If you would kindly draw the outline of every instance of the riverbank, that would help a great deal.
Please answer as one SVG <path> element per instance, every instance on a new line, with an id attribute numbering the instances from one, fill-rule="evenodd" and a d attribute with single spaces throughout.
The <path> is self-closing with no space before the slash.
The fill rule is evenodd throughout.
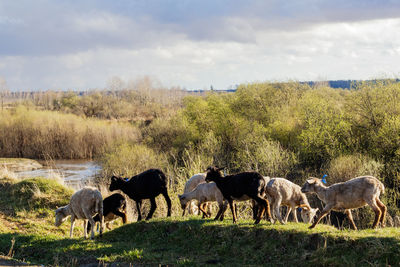
<path id="1" fill-rule="evenodd" d="M 37 169 L 43 168 L 43 165 L 38 162 L 38 161 L 30 159 L 22 158 L 0 158 L 0 168 L 5 168 L 10 171 L 14 172 L 38 170 Z"/>
<path id="2" fill-rule="evenodd" d="M 76 190 L 91 182 L 91 180 L 101 173 L 101 166 L 94 161 L 84 160 L 54 160 L 50 161 L 36 160 L 21 158 L 0 158 L 0 169 L 2 172 L 6 172 L 15 177 L 20 178 L 40 177 L 60 179 L 64 182 L 64 184 Z"/>

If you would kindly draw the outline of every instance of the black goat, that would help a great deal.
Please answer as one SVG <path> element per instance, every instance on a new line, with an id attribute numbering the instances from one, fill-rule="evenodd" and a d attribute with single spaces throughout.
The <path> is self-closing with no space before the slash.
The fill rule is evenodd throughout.
<path id="1" fill-rule="evenodd" d="M 212 167 L 207 168 L 206 182 L 214 181 L 226 200 L 228 201 L 233 217 L 233 223 L 236 223 L 237 217 L 235 209 L 233 204 L 233 200 L 244 200 L 253 199 L 257 202 L 259 207 L 257 217 L 254 224 L 258 224 L 263 216 L 264 212 L 266 211 L 268 220 L 271 218 L 270 209 L 268 200 L 263 198 L 266 184 L 262 175 L 256 172 L 245 172 L 233 175 L 222 176 L 220 171 L 224 168 Z M 223 212 L 220 208 L 218 212 L 217 217 Z"/>
<path id="2" fill-rule="evenodd" d="M 112 221 L 113 220 L 118 216 L 122 218 L 124 225 L 127 221 L 127 217 L 125 212 L 126 206 L 126 201 L 124 196 L 118 193 L 115 193 L 103 199 L 103 208 L 104 222 L 105 222 L 108 229 L 110 229 L 108 222 Z M 100 222 L 100 218 L 98 214 L 93 217 L 93 219 L 95 223 Z M 87 229 L 88 233 L 91 229 L 91 224 L 88 224 Z"/>
<path id="3" fill-rule="evenodd" d="M 141 213 L 141 205 L 143 199 L 150 199 L 151 204 L 151 208 L 146 220 L 152 218 L 153 214 L 157 207 L 155 199 L 159 194 L 162 194 L 167 202 L 168 210 L 167 216 L 171 216 L 171 201 L 168 195 L 167 188 L 167 179 L 165 175 L 161 170 L 155 169 L 150 169 L 133 177 L 127 181 L 120 177 L 112 176 L 111 179 L 111 183 L 109 189 L 110 191 L 119 190 L 123 192 L 136 202 L 137 209 L 138 215 L 138 221 L 142 220 Z"/>

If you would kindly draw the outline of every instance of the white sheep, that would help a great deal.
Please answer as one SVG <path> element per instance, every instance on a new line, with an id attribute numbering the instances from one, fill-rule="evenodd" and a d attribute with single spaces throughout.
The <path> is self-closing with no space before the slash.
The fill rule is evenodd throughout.
<path id="1" fill-rule="evenodd" d="M 75 222 L 75 219 L 84 219 L 84 235 L 87 239 L 87 226 L 88 220 L 91 225 L 91 239 L 95 238 L 94 237 L 94 227 L 95 223 L 93 219 L 93 215 L 99 214 L 100 218 L 100 236 L 102 236 L 104 219 L 103 214 L 103 200 L 100 191 L 93 187 L 85 187 L 80 190 L 74 193 L 71 197 L 70 202 L 68 205 L 58 208 L 55 212 L 55 225 L 58 227 L 66 220 L 68 216 L 71 216 L 71 220 L 70 237 L 74 236 L 73 235 L 73 230 Z"/>
<path id="2" fill-rule="evenodd" d="M 184 194 L 192 191 L 200 184 L 205 182 L 206 173 L 197 173 L 199 174 L 194 174 L 186 183 L 184 189 Z M 189 210 L 189 214 L 197 214 L 198 210 L 199 213 L 201 209 L 208 211 L 208 207 L 207 203 L 204 203 L 201 208 L 200 205 L 199 205 L 197 210 L 196 211 L 196 207 L 195 202 L 192 201 L 188 202 L 186 206 Z M 184 208 L 183 211 L 182 216 L 186 215 L 185 214 L 186 208 Z"/>
<path id="3" fill-rule="evenodd" d="M 204 203 L 217 201 L 219 208 L 218 214 L 215 218 L 216 221 L 218 219 L 223 220 L 224 214 L 225 209 L 226 211 L 227 203 L 224 199 L 222 194 L 215 183 L 201 183 L 192 191 L 178 196 L 181 204 L 182 209 L 186 208 L 188 202 L 191 202 L 191 200 L 197 200 L 199 204 L 199 209 L 204 213 L 202 214 L 207 214 L 207 211 L 203 209 L 202 203 Z"/>
<path id="4" fill-rule="evenodd" d="M 379 199 L 380 194 L 384 192 L 384 185 L 377 178 L 370 176 L 364 176 L 362 177 L 357 177 L 345 182 L 334 184 L 328 187 L 324 185 L 320 179 L 310 177 L 305 183 L 301 189 L 302 193 L 316 193 L 319 199 L 321 199 L 326 205 L 317 219 L 310 227 L 310 229 L 315 227 L 318 222 L 333 209 L 337 211 L 345 211 L 350 221 L 352 227 L 355 231 L 357 228 L 352 218 L 351 209 L 362 207 L 368 204 L 375 211 L 375 220 L 373 224 L 373 228 L 377 228 L 379 221 L 384 228 L 387 207 Z"/>
<path id="5" fill-rule="evenodd" d="M 298 222 L 297 215 L 297 207 L 301 207 L 301 217 L 305 223 L 309 223 L 312 221 L 318 210 L 319 209 L 313 209 L 310 205 L 305 194 L 301 192 L 301 187 L 286 179 L 282 178 L 273 178 L 269 180 L 266 186 L 266 192 L 271 204 L 271 210 L 272 216 L 276 215 L 280 223 L 284 224 L 287 222 L 289 214 L 292 212 L 294 217 L 295 222 Z M 284 220 L 282 220 L 281 214 L 279 209 L 281 205 L 289 207 Z"/>

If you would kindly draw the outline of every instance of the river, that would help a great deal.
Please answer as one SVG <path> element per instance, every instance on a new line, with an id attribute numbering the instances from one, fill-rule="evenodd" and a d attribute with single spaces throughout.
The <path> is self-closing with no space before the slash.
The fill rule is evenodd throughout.
<path id="1" fill-rule="evenodd" d="M 97 163 L 93 161 L 81 160 L 57 160 L 49 162 L 39 161 L 39 163 L 43 165 L 43 167 L 35 170 L 23 171 L 17 171 L 15 172 L 18 177 L 35 177 L 39 176 L 44 177 L 50 177 L 59 176 L 63 180 L 66 185 L 75 189 L 79 189 L 101 172 L 101 166 Z"/>

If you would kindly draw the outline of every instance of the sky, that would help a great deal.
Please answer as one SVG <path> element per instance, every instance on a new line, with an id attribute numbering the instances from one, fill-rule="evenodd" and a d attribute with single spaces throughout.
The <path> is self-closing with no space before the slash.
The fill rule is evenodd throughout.
<path id="1" fill-rule="evenodd" d="M 115 76 L 128 83 L 148 75 L 166 87 L 177 86 L 188 89 L 227 89 L 243 83 L 270 81 L 289 81 L 394 78 L 400 77 L 400 1 L 395 0 L 245 0 L 89 0 L 0 0 L 0 77 L 10 90 L 81 90 L 106 87 Z"/>

